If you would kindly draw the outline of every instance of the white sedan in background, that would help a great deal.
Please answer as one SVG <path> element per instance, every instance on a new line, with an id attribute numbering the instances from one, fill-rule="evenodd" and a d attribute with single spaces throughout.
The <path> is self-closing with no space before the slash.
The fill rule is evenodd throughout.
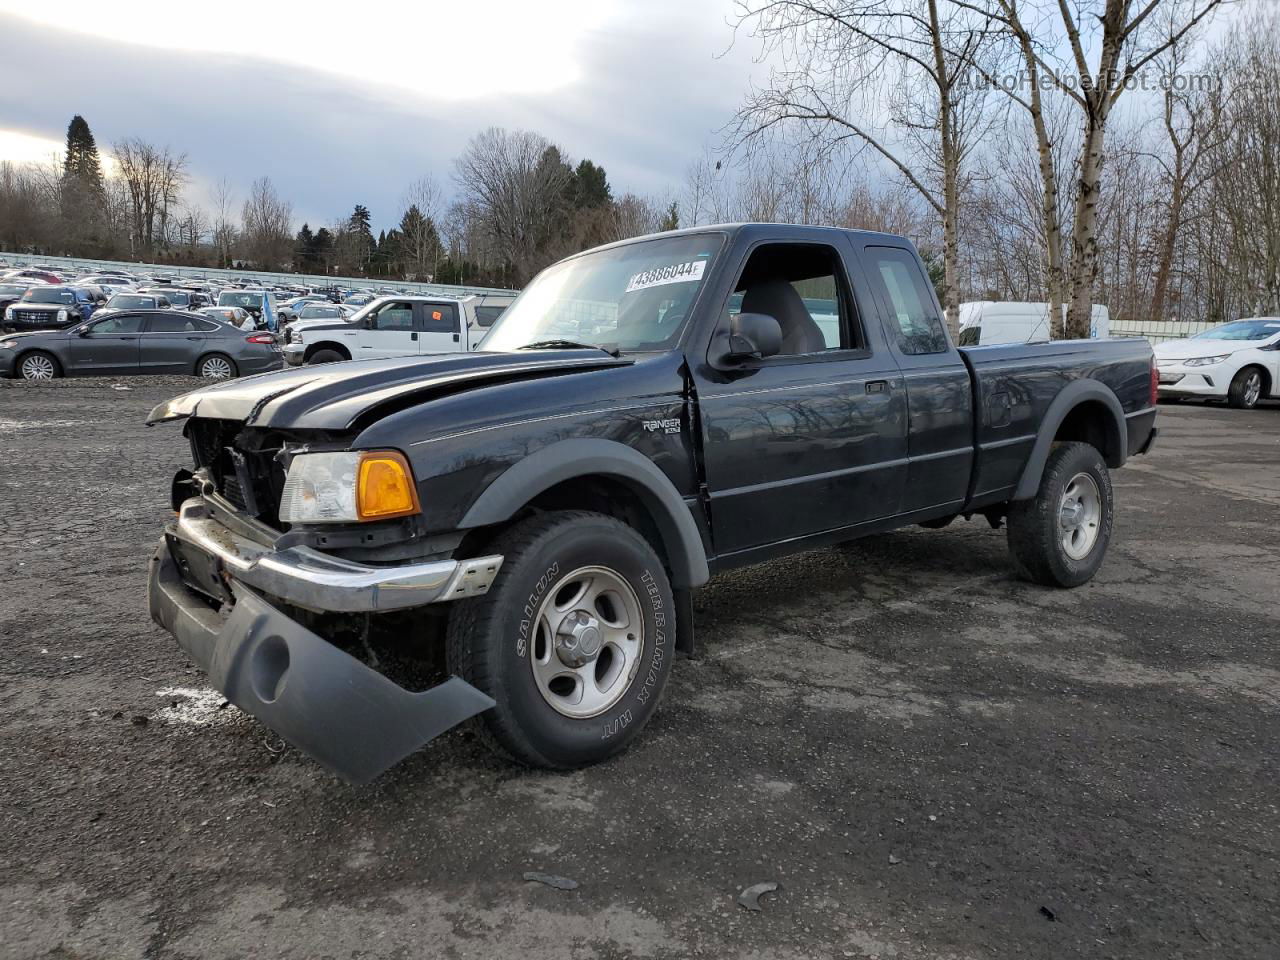
<path id="1" fill-rule="evenodd" d="M 1226 399 L 1232 407 L 1250 409 L 1264 397 L 1280 398 L 1280 317 L 1262 317 L 1229 322 L 1189 338 L 1158 343 L 1154 348 L 1159 377 L 1159 396 L 1169 398 Z"/>

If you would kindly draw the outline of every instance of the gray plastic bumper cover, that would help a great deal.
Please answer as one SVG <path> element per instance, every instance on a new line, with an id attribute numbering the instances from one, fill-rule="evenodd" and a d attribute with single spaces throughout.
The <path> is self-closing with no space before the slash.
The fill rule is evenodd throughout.
<path id="1" fill-rule="evenodd" d="M 227 617 L 213 610 L 184 586 L 164 539 L 151 562 L 148 594 L 151 615 L 207 673 L 211 682 L 229 701 L 259 720 L 292 745 L 349 782 L 364 785 L 441 733 L 495 704 L 491 698 L 456 676 L 424 692 L 408 691 L 297 623 L 247 588 L 234 584 L 235 603 Z"/>

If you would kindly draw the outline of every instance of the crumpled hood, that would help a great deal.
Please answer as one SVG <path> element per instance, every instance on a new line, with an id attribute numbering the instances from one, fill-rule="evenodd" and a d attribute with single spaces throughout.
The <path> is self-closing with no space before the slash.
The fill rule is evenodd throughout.
<path id="1" fill-rule="evenodd" d="M 549 350 L 506 353 L 463 353 L 322 364 L 244 378 L 200 389 L 160 404 L 148 415 L 148 424 L 194 416 L 241 421 L 251 426 L 303 429 L 346 430 L 381 407 L 402 407 L 407 400 L 414 402 L 499 380 L 555 376 L 633 364 L 631 358 L 613 358 L 601 352 L 584 350 Z"/>

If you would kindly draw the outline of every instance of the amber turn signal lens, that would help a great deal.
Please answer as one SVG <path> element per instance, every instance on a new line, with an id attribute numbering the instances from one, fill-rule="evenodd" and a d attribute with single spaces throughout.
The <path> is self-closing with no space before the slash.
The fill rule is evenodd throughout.
<path id="1" fill-rule="evenodd" d="M 411 515 L 421 512 L 410 467 L 402 454 L 392 451 L 364 453 L 359 464 L 356 502 L 359 519 L 363 521 Z"/>

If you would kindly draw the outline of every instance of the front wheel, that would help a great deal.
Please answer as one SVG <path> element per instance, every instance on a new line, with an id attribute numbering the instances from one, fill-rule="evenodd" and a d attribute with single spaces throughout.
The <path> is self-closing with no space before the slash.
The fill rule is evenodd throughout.
<path id="1" fill-rule="evenodd" d="M 602 761 L 633 743 L 657 708 L 674 656 L 676 620 L 673 593 L 661 562 L 648 542 L 633 529 L 606 515 L 577 511 L 542 514 L 513 526 L 488 548 L 505 560 L 487 595 L 458 602 L 450 617 L 447 647 L 450 671 L 494 698 L 496 706 L 476 719 L 491 746 L 524 764 L 553 769 L 570 769 Z"/>
<path id="2" fill-rule="evenodd" d="M 1228 402 L 1231 407 L 1241 409 L 1252 409 L 1261 397 L 1262 393 L 1263 379 L 1262 371 L 1256 367 L 1246 367 L 1238 372 L 1231 382 L 1228 393 Z"/>
<path id="3" fill-rule="evenodd" d="M 57 360 L 52 355 L 42 352 L 32 352 L 23 357 L 18 366 L 19 375 L 25 380 L 44 381 L 51 380 L 61 375 L 61 370 Z"/>
<path id="4" fill-rule="evenodd" d="M 1039 488 L 1034 498 L 1012 504 L 1008 514 L 1008 544 L 1016 572 L 1024 579 L 1047 586 L 1076 587 L 1091 579 L 1103 563 L 1113 525 L 1112 489 L 1108 469 L 1098 450 L 1087 443 L 1071 442 L 1055 445 L 1045 465 Z"/>
<path id="5" fill-rule="evenodd" d="M 316 351 L 304 361 L 307 365 L 340 362 L 350 359 L 337 351 L 330 349 L 322 349 Z"/>

